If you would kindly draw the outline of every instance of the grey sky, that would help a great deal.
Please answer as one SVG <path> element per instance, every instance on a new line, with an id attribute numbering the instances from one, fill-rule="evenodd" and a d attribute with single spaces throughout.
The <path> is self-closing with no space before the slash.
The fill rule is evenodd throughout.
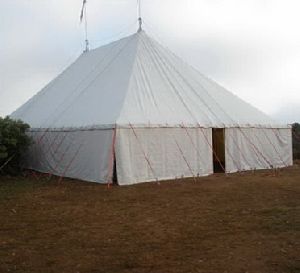
<path id="1" fill-rule="evenodd" d="M 300 0 L 142 0 L 142 11 L 145 23 L 144 28 L 150 35 L 197 68 L 203 73 L 212 78 L 237 95 L 277 119 L 288 122 L 300 121 L 300 15 Z M 9 114 L 37 92 L 74 60 L 83 51 L 83 26 L 79 24 L 79 17 L 82 0 L 0 0 L 0 32 L 1 36 L 0 51 L 0 116 Z M 133 33 L 136 29 L 136 0 L 88 0 L 89 36 L 92 48 Z"/>

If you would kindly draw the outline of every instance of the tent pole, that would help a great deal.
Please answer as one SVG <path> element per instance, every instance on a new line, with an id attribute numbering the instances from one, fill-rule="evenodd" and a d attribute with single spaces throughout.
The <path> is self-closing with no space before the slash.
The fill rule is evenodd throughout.
<path id="1" fill-rule="evenodd" d="M 114 168 L 115 152 L 116 133 L 117 128 L 115 124 L 115 127 L 113 131 L 112 139 L 112 143 L 111 148 L 109 160 L 109 173 L 108 177 L 107 188 L 111 188 L 110 187 L 113 183 Z"/>
<path id="2" fill-rule="evenodd" d="M 139 25 L 138 32 L 141 32 L 142 30 L 142 24 L 141 9 L 141 0 L 137 0 L 138 8 L 138 19 Z"/>
<path id="3" fill-rule="evenodd" d="M 87 13 L 86 4 L 84 7 L 85 26 L 85 47 L 86 45 L 85 50 L 85 52 L 88 52 L 89 51 L 89 47 L 88 32 L 88 28 L 87 17 Z"/>

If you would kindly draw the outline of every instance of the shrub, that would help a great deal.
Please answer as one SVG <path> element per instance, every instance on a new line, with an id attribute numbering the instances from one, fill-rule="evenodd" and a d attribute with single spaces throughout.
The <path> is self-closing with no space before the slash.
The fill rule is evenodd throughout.
<path id="1" fill-rule="evenodd" d="M 300 125 L 299 123 L 295 123 L 292 125 L 293 135 L 293 154 L 294 160 L 299 159 L 300 159 Z"/>
<path id="2" fill-rule="evenodd" d="M 4 118 L 0 118 L 0 174 L 9 174 L 13 175 L 18 174 L 21 170 L 20 162 L 22 154 L 24 153 L 31 143 L 31 139 L 26 135 L 26 130 L 30 129 L 28 125 L 19 120 L 14 120 L 8 117 Z"/>

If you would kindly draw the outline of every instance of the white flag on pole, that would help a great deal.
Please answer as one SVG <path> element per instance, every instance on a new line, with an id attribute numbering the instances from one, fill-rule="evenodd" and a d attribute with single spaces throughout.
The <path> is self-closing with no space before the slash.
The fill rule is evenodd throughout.
<path id="1" fill-rule="evenodd" d="M 80 22 L 82 22 L 84 14 L 84 10 L 87 0 L 83 0 L 83 3 L 80 16 Z"/>

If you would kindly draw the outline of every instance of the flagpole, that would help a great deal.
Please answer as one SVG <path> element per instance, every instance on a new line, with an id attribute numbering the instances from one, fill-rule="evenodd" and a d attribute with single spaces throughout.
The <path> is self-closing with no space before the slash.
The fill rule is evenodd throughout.
<path id="1" fill-rule="evenodd" d="M 84 11 L 85 23 L 85 47 L 86 45 L 85 50 L 85 52 L 88 52 L 89 50 L 88 32 L 87 14 L 87 10 L 86 5 L 87 1 L 85 1 Z"/>
<path id="2" fill-rule="evenodd" d="M 141 9 L 141 0 L 137 0 L 138 8 L 138 19 L 139 25 L 138 32 L 142 31 L 142 24 Z"/>
<path id="3" fill-rule="evenodd" d="M 87 0 L 83 0 L 83 1 L 80 17 L 80 22 L 81 24 L 84 16 L 84 21 L 85 27 L 84 25 L 85 37 L 85 48 L 84 52 L 88 52 L 89 50 L 88 32 L 87 15 L 87 7 L 86 9 Z"/>

